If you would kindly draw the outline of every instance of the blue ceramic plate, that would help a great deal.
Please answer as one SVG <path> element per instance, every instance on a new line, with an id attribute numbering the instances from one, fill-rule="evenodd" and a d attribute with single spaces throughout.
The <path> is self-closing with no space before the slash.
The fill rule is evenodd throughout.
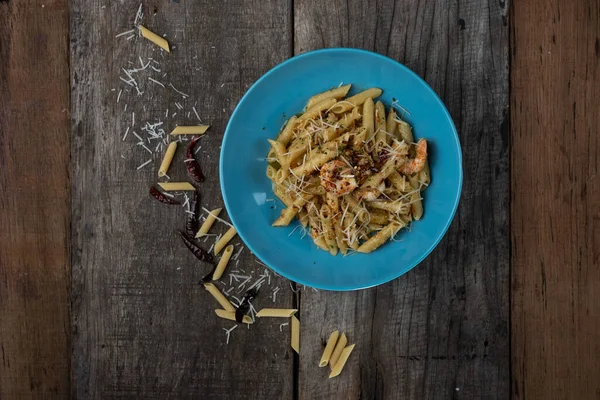
<path id="1" fill-rule="evenodd" d="M 407 68 L 392 59 L 370 52 L 353 49 L 326 49 L 303 54 L 283 62 L 261 77 L 246 93 L 231 116 L 223 139 L 220 162 L 220 179 L 224 201 L 230 218 L 242 239 L 251 251 L 276 272 L 298 283 L 329 290 L 355 290 L 385 283 L 409 271 L 425 258 L 439 242 L 450 225 L 458 205 L 462 183 L 462 157 L 458 136 L 448 111 L 434 91 L 419 77 Z M 428 139 L 432 183 L 424 193 L 424 217 L 399 233 L 397 242 L 390 242 L 370 254 L 357 254 L 332 256 L 316 247 L 309 236 L 301 237 L 296 221 L 284 229 L 270 226 L 285 206 L 272 194 L 271 184 L 265 173 L 266 163 L 265 158 L 269 148 L 267 139 L 276 137 L 285 121 L 291 116 L 301 111 L 311 96 L 341 83 L 353 83 L 352 94 L 370 87 L 380 87 L 383 91 L 381 99 L 388 108 L 394 98 L 411 114 L 405 117 L 413 127 L 416 138 Z"/>

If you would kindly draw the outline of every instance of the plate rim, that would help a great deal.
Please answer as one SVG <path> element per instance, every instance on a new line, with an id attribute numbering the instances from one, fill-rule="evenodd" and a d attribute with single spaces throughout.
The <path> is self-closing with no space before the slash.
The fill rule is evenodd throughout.
<path id="1" fill-rule="evenodd" d="M 322 290 L 337 291 L 352 291 L 372 288 L 392 281 L 407 273 L 424 261 L 433 251 L 445 236 L 456 215 L 462 194 L 463 180 L 463 159 L 462 148 L 459 135 L 453 120 L 444 102 L 428 83 L 416 73 L 400 62 L 384 55 L 363 49 L 340 47 L 312 50 L 287 59 L 271 68 L 255 81 L 239 100 L 227 123 L 221 144 L 221 150 L 219 154 L 219 180 L 221 193 L 228 216 L 241 239 L 253 255 L 276 273 L 293 282 Z M 421 82 L 431 95 L 435 97 L 442 107 L 444 113 L 450 124 L 454 139 L 458 149 L 458 160 L 459 164 L 458 173 L 458 190 L 452 206 L 452 211 L 441 232 L 436 239 L 408 269 L 393 274 L 393 276 L 376 279 L 371 283 L 363 285 L 333 287 L 312 282 L 308 282 L 291 276 L 278 268 L 263 260 L 248 241 L 245 235 L 238 230 L 237 224 L 234 216 L 229 213 L 229 203 L 225 189 L 223 172 L 225 145 L 231 130 L 232 122 L 240 110 L 240 106 L 251 93 L 270 75 L 289 64 L 321 53 L 357 53 L 381 59 L 386 62 L 392 62 Z"/>

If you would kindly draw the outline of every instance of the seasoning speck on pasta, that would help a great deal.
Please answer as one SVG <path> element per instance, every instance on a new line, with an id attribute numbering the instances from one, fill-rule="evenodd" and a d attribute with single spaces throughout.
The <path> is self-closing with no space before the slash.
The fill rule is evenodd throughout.
<path id="1" fill-rule="evenodd" d="M 308 102 L 303 114 L 289 119 L 276 140 L 269 140 L 270 150 L 267 156 L 268 163 L 266 174 L 272 182 L 273 192 L 286 206 L 272 226 L 288 226 L 295 217 L 306 228 L 317 246 L 333 255 L 350 251 L 369 253 L 381 246 L 414 220 L 419 220 L 423 214 L 422 193 L 431 181 L 428 163 L 427 141 L 421 138 L 416 143 L 409 123 L 398 116 L 392 104 L 387 113 L 382 101 L 373 102 L 382 94 L 381 89 L 371 88 L 348 97 L 352 85 L 346 85 L 314 95 Z"/>

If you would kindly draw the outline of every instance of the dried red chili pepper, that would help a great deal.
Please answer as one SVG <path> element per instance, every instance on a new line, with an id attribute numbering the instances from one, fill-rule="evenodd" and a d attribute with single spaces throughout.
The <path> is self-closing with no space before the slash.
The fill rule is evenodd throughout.
<path id="1" fill-rule="evenodd" d="M 194 236 L 198 229 L 200 195 L 198 191 L 195 191 L 192 199 L 190 203 L 190 211 L 187 216 L 186 225 L 186 232 L 190 237 Z"/>
<path id="2" fill-rule="evenodd" d="M 209 263 L 215 265 L 214 259 L 212 255 L 201 248 L 195 244 L 191 238 L 185 233 L 181 231 L 178 231 L 183 241 L 186 246 L 194 255 L 200 261 Z"/>
<path id="3" fill-rule="evenodd" d="M 243 319 L 243 316 L 247 314 L 250 309 L 250 302 L 255 298 L 258 293 L 258 288 L 254 288 L 247 291 L 244 296 L 240 305 L 236 310 L 235 314 L 236 322 L 242 323 Z"/>
<path id="4" fill-rule="evenodd" d="M 180 204 L 180 202 L 169 197 L 160 192 L 156 187 L 152 186 L 150 189 L 150 195 L 160 202 L 171 205 L 176 205 Z"/>
<path id="5" fill-rule="evenodd" d="M 200 138 L 198 137 L 190 142 L 187 148 L 185 161 L 188 172 L 191 177 L 198 183 L 204 182 L 205 178 L 202 171 L 199 163 L 195 159 L 193 150 L 197 142 Z"/>

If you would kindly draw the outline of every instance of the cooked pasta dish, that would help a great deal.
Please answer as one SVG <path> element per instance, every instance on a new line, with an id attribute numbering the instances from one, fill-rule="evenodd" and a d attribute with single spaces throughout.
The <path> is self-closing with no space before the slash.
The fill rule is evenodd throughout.
<path id="1" fill-rule="evenodd" d="M 273 192 L 287 206 L 272 226 L 288 226 L 295 217 L 307 229 L 318 247 L 335 255 L 339 252 L 346 255 L 349 250 L 365 253 L 373 251 L 395 236 L 398 231 L 423 215 L 422 193 L 431 182 L 427 156 L 427 142 L 424 138 L 415 142 L 411 126 L 397 113 L 393 103 L 387 113 L 382 101 L 373 101 L 382 94 L 382 89 L 372 88 L 347 98 L 351 85 L 344 85 L 310 97 L 303 113 L 289 119 L 276 139 L 269 141 L 271 147 L 267 157 L 268 164 L 266 174 L 272 182 Z"/>

